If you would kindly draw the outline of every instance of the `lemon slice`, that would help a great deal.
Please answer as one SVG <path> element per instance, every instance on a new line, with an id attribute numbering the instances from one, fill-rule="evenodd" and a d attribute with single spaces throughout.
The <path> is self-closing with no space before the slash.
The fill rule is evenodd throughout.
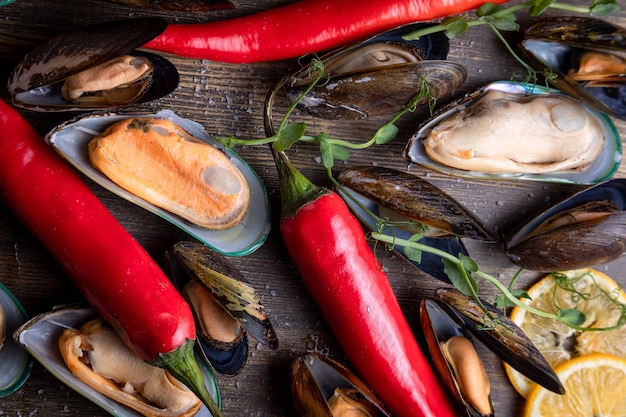
<path id="1" fill-rule="evenodd" d="M 576 308 L 586 314 L 586 321 L 581 327 L 605 328 L 615 325 L 621 314 L 618 303 L 626 304 L 626 295 L 615 281 L 601 272 L 589 268 L 555 273 L 567 276 L 572 289 L 568 290 L 558 287 L 553 273 L 544 277 L 529 289 L 530 300 L 524 299 L 525 303 L 543 311 L 556 313 L 558 308 Z M 540 317 L 516 306 L 511 313 L 511 320 L 521 328 L 536 346 L 553 368 L 566 361 L 576 357 L 592 353 L 605 353 L 626 359 L 626 325 L 611 331 L 577 331 L 554 319 Z M 505 363 L 505 371 L 515 389 L 526 398 L 530 390 L 536 384 Z"/>
<path id="2" fill-rule="evenodd" d="M 623 417 L 626 409 L 626 360 L 612 355 L 600 354 L 588 354 L 565 362 L 558 366 L 555 370 L 566 390 L 564 395 L 555 394 L 540 386 L 535 386 L 528 395 L 524 417 L 546 417 L 559 416 L 594 417 L 598 416 L 607 417 Z"/>

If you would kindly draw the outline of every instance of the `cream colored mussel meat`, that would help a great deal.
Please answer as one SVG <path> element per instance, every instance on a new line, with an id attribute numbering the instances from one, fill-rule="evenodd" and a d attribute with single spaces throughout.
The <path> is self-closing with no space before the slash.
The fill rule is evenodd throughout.
<path id="1" fill-rule="evenodd" d="M 604 133 L 601 125 L 581 104 L 564 96 L 554 94 L 522 95 L 490 90 L 466 108 L 438 124 L 424 140 L 423 145 L 428 156 L 439 163 L 456 168 L 471 171 L 539 174 L 548 172 L 582 170 L 597 158 L 604 145 Z"/>
<path id="2" fill-rule="evenodd" d="M 198 226 L 218 230 L 227 229 L 239 223 L 247 213 L 250 197 L 249 185 L 243 175 L 224 153 L 207 143 L 194 138 L 170 120 L 149 118 L 130 118 L 114 124 L 89 143 L 89 157 L 93 166 L 125 190 Z"/>
<path id="3" fill-rule="evenodd" d="M 94 105 L 101 104 L 124 104 L 136 101 L 147 91 L 150 85 L 153 66 L 147 58 L 140 56 L 123 55 L 68 77 L 62 87 L 62 95 L 66 100 L 77 103 L 88 103 Z"/>
<path id="4" fill-rule="evenodd" d="M 117 334 L 102 319 L 98 318 L 87 323 L 79 330 L 66 328 L 59 339 L 59 348 L 64 361 L 70 370 L 75 376 L 95 390 L 133 409 L 146 416 L 157 417 L 193 416 L 201 406 L 200 400 L 192 393 L 180 384 L 164 369 L 147 364 L 125 346 Z"/>

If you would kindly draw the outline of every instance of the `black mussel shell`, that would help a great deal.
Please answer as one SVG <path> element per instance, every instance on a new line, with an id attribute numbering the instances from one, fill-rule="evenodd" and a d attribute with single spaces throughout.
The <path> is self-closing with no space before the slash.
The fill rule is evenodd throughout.
<path id="1" fill-rule="evenodd" d="M 338 177 L 338 181 L 345 187 L 349 188 L 393 212 L 429 226 L 458 236 L 470 238 L 489 243 L 497 242 L 498 238 L 496 234 L 485 227 L 481 221 L 454 199 L 429 182 L 413 174 L 404 171 L 378 166 L 358 167 L 343 170 Z"/>
<path id="2" fill-rule="evenodd" d="M 298 106 L 302 110 L 320 118 L 353 120 L 396 113 L 427 86 L 428 92 L 417 105 L 425 104 L 432 98 L 440 98 L 452 92 L 464 82 L 467 76 L 465 68 L 461 65 L 445 61 L 449 47 L 448 40 L 440 34 L 426 35 L 415 41 L 406 41 L 401 37 L 424 25 L 409 25 L 385 33 L 355 45 L 339 49 L 331 52 L 321 58 L 324 65 L 324 74 L 321 82 L 311 90 Z M 285 88 L 289 99 L 293 102 L 305 92 L 312 82 L 308 65 L 289 78 Z"/>
<path id="3" fill-rule="evenodd" d="M 217 340 L 206 334 L 202 330 L 202 326 L 194 308 L 190 302 L 196 323 L 197 333 L 197 345 L 198 351 L 202 358 L 213 367 L 215 371 L 223 375 L 233 376 L 239 374 L 247 362 L 248 354 L 248 342 L 247 333 L 243 328 L 241 333 L 236 339 L 229 343 Z M 165 254 L 165 264 L 167 273 L 181 292 L 184 292 L 185 286 L 189 284 L 192 278 L 189 273 L 180 261 L 176 257 L 170 249 Z"/>
<path id="4" fill-rule="evenodd" d="M 506 254 L 513 263 L 525 269 L 547 272 L 579 269 L 611 261 L 623 255 L 626 251 L 626 179 L 614 179 L 583 190 L 549 208 L 518 228 L 507 237 L 505 243 Z"/>
<path id="5" fill-rule="evenodd" d="M 384 406 L 367 386 L 346 367 L 326 356 L 312 352 L 295 359 L 292 365 L 291 380 L 291 393 L 297 416 L 332 417 L 328 402 L 334 394 L 336 389 L 354 391 L 368 406 L 372 411 L 374 417 L 390 417 Z"/>
<path id="6" fill-rule="evenodd" d="M 499 310 L 483 300 L 481 301 L 495 319 L 489 319 L 485 312 L 472 297 L 466 295 L 455 289 L 449 288 L 440 288 L 435 291 L 435 297 L 448 305 L 448 311 L 451 317 L 502 359 L 512 367 L 530 379 L 547 389 L 556 393 L 563 394 L 565 390 L 553 369 L 533 343 L 520 328 Z"/>
<path id="7" fill-rule="evenodd" d="M 92 110 L 106 108 L 118 108 L 120 104 L 85 105 L 75 104 L 61 97 L 61 83 L 69 76 L 124 55 L 144 56 L 154 68 L 146 92 L 128 104 L 141 103 L 157 99 L 168 94 L 178 86 L 179 75 L 174 65 L 163 57 L 147 52 L 134 50 L 163 32 L 167 26 L 166 20 L 155 18 L 143 18 L 122 20 L 97 24 L 65 32 L 49 40 L 26 54 L 13 70 L 8 79 L 7 88 L 16 106 L 36 111 L 63 111 Z"/>
<path id="8" fill-rule="evenodd" d="M 616 56 L 623 61 L 626 57 L 626 30 L 620 27 L 599 19 L 590 17 L 570 17 L 566 16 L 540 20 L 525 29 L 521 49 L 531 65 L 538 71 L 542 71 L 549 67 L 558 77 L 547 80 L 558 89 L 596 108 L 600 111 L 621 119 L 626 119 L 626 75 L 622 72 L 615 75 L 602 84 L 596 82 L 588 83 L 574 80 L 568 73 L 572 70 L 577 70 L 580 64 L 581 58 L 590 52 L 595 53 L 600 52 Z"/>
<path id="9" fill-rule="evenodd" d="M 254 289 L 242 275 L 231 263 L 227 257 L 211 250 L 208 246 L 199 243 L 188 241 L 176 243 L 172 248 L 172 253 L 194 279 L 202 283 L 229 313 L 233 317 L 239 321 L 242 326 L 252 337 L 265 346 L 275 350 L 278 346 L 278 339 L 264 307 L 259 297 Z"/>
<path id="10" fill-rule="evenodd" d="M 431 184 L 411 174 L 382 167 L 360 167 L 343 170 L 337 178 L 341 186 L 336 190 L 355 214 L 371 231 L 378 231 L 377 219 L 372 214 L 381 218 L 389 217 L 392 211 L 394 216 L 419 222 L 435 228 L 445 229 L 445 233 L 435 236 L 424 236 L 418 242 L 441 250 L 454 256 L 469 255 L 460 237 L 450 234 L 456 232 L 464 236 L 486 241 L 496 241 L 496 236 L 485 228 L 469 213 L 469 219 L 462 213 L 468 213 L 458 203 Z M 395 245 L 393 251 L 424 272 L 446 283 L 451 283 L 440 256 L 426 252 L 421 252 L 421 259 L 417 261 L 410 259 L 403 246 Z M 414 234 L 413 230 L 401 226 L 388 225 L 381 231 L 401 239 L 409 239 Z"/>

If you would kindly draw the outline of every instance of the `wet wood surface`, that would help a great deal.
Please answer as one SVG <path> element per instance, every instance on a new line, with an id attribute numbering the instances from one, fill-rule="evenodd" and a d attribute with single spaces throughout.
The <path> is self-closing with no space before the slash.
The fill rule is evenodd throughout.
<path id="1" fill-rule="evenodd" d="M 272 208 L 273 227 L 265 244 L 253 254 L 232 259 L 260 293 L 280 338 L 280 347 L 274 352 L 250 342 L 251 354 L 245 370 L 239 376 L 219 378 L 224 414 L 230 416 L 294 416 L 289 391 L 290 366 L 294 358 L 312 350 L 325 353 L 340 361 L 345 359 L 318 308 L 305 289 L 286 251 L 278 230 L 279 201 L 277 175 L 267 147 L 238 147 L 238 151 L 257 172 L 266 185 Z M 209 133 L 250 138 L 263 137 L 262 110 L 266 92 L 282 76 L 298 68 L 297 60 L 238 65 L 168 56 L 181 72 L 180 85 L 172 94 L 146 107 L 171 109 L 202 124 Z M 149 12 L 101 1 L 16 0 L 13 4 L 0 8 L 0 95 L 8 100 L 5 81 L 16 60 L 41 41 L 64 30 L 86 24 L 122 18 L 155 15 L 179 22 L 192 23 L 245 15 L 282 4 L 288 1 L 234 1 L 236 9 L 197 15 Z M 80 295 L 47 252 L 27 231 L 6 206 L 0 204 L 0 281 L 12 291 L 31 316 L 48 311 L 55 305 L 80 301 Z M 577 185 L 513 181 L 482 181 L 453 178 L 412 165 L 412 172 L 427 179 L 458 200 L 502 235 L 534 213 L 582 188 Z M 20 390 L 0 401 L 0 416 L 49 416 L 76 415 L 105 416 L 105 412 L 68 388 L 36 362 L 29 380 Z M 515 62 L 488 28 L 477 27 L 451 41 L 449 60 L 465 65 L 469 74 L 467 81 L 450 99 L 471 91 L 491 81 L 523 78 L 524 70 Z M 120 221 L 160 264 L 167 247 L 189 237 L 165 221 L 117 197 L 86 179 L 90 187 Z M 377 254 L 386 271 L 409 322 L 418 330 L 417 309 L 419 299 L 432 293 L 441 283 L 406 264 L 392 254 L 378 249 Z M 427 116 L 419 111 L 402 118 L 399 137 L 390 144 L 353 152 L 346 165 L 381 165 L 407 170 L 408 164 L 402 156 L 402 150 L 413 129 Z M 492 384 L 496 416 L 521 416 L 524 401 L 509 385 L 499 359 L 479 344 Z M 385 119 L 351 122 L 326 122 L 298 113 L 297 118 L 306 122 L 310 133 L 327 132 L 336 137 L 358 141 L 368 139 Z M 504 255 L 501 244 L 465 243 L 482 270 L 507 283 L 517 270 Z M 317 184 L 330 185 L 325 171 L 319 163 L 319 152 L 315 145 L 298 144 L 288 153 L 295 165 Z M 43 134 L 70 117 L 66 114 L 45 114 L 23 111 L 23 115 Z M 596 267 L 626 285 L 626 258 Z M 626 9 L 606 19 L 626 27 Z M 526 272 L 519 283 L 524 287 L 536 280 L 540 274 Z M 491 300 L 495 289 L 480 281 L 480 294 Z M 614 119 L 621 136 L 626 135 L 626 123 Z M 615 177 L 626 177 L 626 169 L 621 167 Z M 525 23 L 530 19 L 522 12 L 517 15 Z M 279 102 L 276 112 L 287 107 Z M 584 1 L 568 1 L 579 5 Z"/>

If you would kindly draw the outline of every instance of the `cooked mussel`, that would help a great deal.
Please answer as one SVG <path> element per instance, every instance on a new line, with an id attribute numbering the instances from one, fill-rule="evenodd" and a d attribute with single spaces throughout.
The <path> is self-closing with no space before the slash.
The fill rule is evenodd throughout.
<path id="1" fill-rule="evenodd" d="M 46 142 L 80 171 L 98 184 L 119 196 L 167 220 L 192 236 L 222 253 L 239 256 L 248 254 L 259 248 L 264 243 L 270 228 L 270 208 L 264 185 L 258 176 L 242 158 L 210 137 L 201 125 L 188 119 L 182 118 L 167 109 L 155 113 L 131 111 L 114 113 L 99 112 L 79 116 L 60 125 L 48 133 L 45 138 Z M 187 175 L 195 175 L 196 185 L 204 183 L 207 187 L 196 188 L 196 192 L 203 192 L 215 185 L 217 193 L 227 197 L 218 200 L 222 206 L 228 207 L 225 202 L 236 194 L 231 190 L 249 191 L 249 206 L 255 210 L 246 210 L 242 219 L 237 223 L 227 228 L 219 215 L 209 220 L 219 227 L 210 228 L 193 223 L 163 206 L 157 206 L 158 201 L 151 202 L 132 193 L 115 182 L 92 164 L 89 148 L 91 142 L 114 125 L 130 127 L 129 120 L 144 120 L 135 126 L 134 133 L 143 133 L 142 127 L 149 131 L 145 133 L 155 136 L 166 136 L 172 140 L 176 135 L 170 134 L 173 126 L 179 126 L 173 132 L 187 132 L 179 138 L 190 136 L 204 143 L 203 149 L 211 145 L 211 152 L 206 155 L 189 155 L 174 168 L 171 160 L 158 165 L 160 170 L 169 165 L 174 170 L 179 170 L 184 166 L 192 169 L 186 173 L 178 171 L 180 180 Z M 199 170 L 192 160 L 206 161 L 206 157 L 214 152 L 222 153 L 220 159 L 227 162 L 244 176 L 245 184 L 223 181 L 227 179 L 236 179 L 240 176 L 228 175 L 228 171 L 219 168 Z M 164 189 L 163 184 L 172 182 L 171 174 L 168 180 L 157 175 L 155 180 L 146 182 L 146 190 L 152 184 L 161 190 L 164 196 L 175 196 L 189 206 L 185 199 L 192 197 L 190 185 L 171 186 Z M 129 137 L 118 137 L 117 151 L 125 153 L 138 150 L 139 143 L 135 142 L 136 147 L 131 148 Z M 133 170 L 143 167 L 138 157 L 129 163 Z M 167 153 L 155 147 L 155 152 L 162 157 Z M 145 175 L 149 173 L 144 169 L 138 174 Z M 240 209 L 225 211 L 242 213 Z M 236 203 L 230 207 L 245 207 Z M 140 158 L 147 158 L 142 150 Z M 208 169 L 213 163 L 206 162 Z M 207 216 L 205 211 L 200 216 Z M 235 202 L 243 200 L 234 198 Z"/>
<path id="2" fill-rule="evenodd" d="M 416 233 L 425 233 L 419 242 L 441 249 L 456 256 L 468 253 L 459 237 L 470 238 L 485 242 L 494 242 L 498 240 L 497 235 L 484 226 L 482 222 L 455 200 L 432 184 L 413 174 L 403 171 L 377 166 L 371 167 L 357 167 L 345 169 L 336 177 L 341 186 L 337 190 L 357 216 L 373 231 L 378 231 L 377 218 L 387 219 L 389 223 L 383 231 L 397 237 L 407 239 Z M 417 267 L 439 279 L 449 283 L 448 278 L 444 271 L 444 266 L 439 256 L 423 253 L 420 262 L 412 262 Z M 406 258 L 403 247 L 397 246 L 393 248 L 402 256 Z"/>
<path id="3" fill-rule="evenodd" d="M 96 318 L 82 325 L 80 329 L 65 329 L 59 338 L 58 344 L 61 355 L 70 371 L 79 379 L 95 390 L 147 416 L 163 417 L 170 416 L 193 416 L 200 408 L 201 402 L 197 397 L 182 385 L 164 369 L 146 363 L 126 346 L 110 325 L 100 318 Z"/>
<path id="4" fill-rule="evenodd" d="M 38 315 L 24 324 L 15 332 L 14 337 L 18 343 L 51 373 L 71 388 L 113 415 L 123 417 L 135 417 L 146 415 L 165 417 L 183 415 L 191 415 L 192 410 L 197 410 L 196 417 L 210 417 L 212 413 L 202 404 L 198 410 L 193 395 L 188 407 L 182 406 L 180 411 L 174 410 L 172 406 L 154 403 L 148 404 L 141 404 L 142 395 L 159 397 L 169 404 L 175 403 L 177 398 L 189 399 L 189 392 L 179 387 L 176 381 L 170 379 L 164 374 L 157 376 L 150 376 L 149 386 L 159 379 L 164 383 L 151 392 L 141 394 L 134 391 L 131 395 L 132 384 L 125 386 L 122 380 L 116 380 L 120 367 L 114 365 L 133 363 L 132 367 L 127 365 L 121 372 L 125 374 L 149 365 L 142 362 L 135 363 L 136 356 L 121 343 L 121 350 L 114 347 L 120 345 L 116 340 L 117 335 L 110 330 L 93 309 L 74 306 L 61 306 L 52 311 Z M 216 379 L 209 367 L 200 365 L 208 391 L 219 405 L 221 401 Z M 91 365 L 98 362 L 106 368 L 113 362 L 113 370 L 105 371 L 105 375 L 100 375 L 96 372 L 102 372 L 97 365 L 94 373 Z M 120 400 L 130 402 L 133 409 L 123 404 Z M 143 392 L 142 384 L 138 384 L 134 387 Z M 128 376 L 122 376 L 123 381 L 128 381 Z M 156 368 L 159 373 L 165 372 L 159 368 Z M 82 352 L 86 357 L 78 357 Z M 169 391 L 163 391 L 167 385 Z M 64 346 L 59 345 L 60 340 Z"/>
<path id="5" fill-rule="evenodd" d="M 165 255 L 170 274 L 191 306 L 197 323 L 200 345 L 207 360 L 218 372 L 228 375 L 237 375 L 246 363 L 248 352 L 248 334 L 267 347 L 275 350 L 278 346 L 278 339 L 264 307 L 255 290 L 226 257 L 211 250 L 207 246 L 193 242 L 177 242 Z"/>
<path id="6" fill-rule="evenodd" d="M 136 116 L 116 122 L 91 140 L 88 145 L 89 158 L 92 165 L 119 186 L 132 194 L 176 215 L 198 226 L 216 230 L 224 230 L 235 226 L 241 222 L 246 214 L 250 203 L 250 190 L 246 179 L 238 167 L 219 149 L 191 135 L 180 126 L 169 119 L 147 118 Z"/>
<path id="7" fill-rule="evenodd" d="M 455 402 L 460 414 L 469 417 L 479 417 L 490 416 L 494 414 L 490 393 L 490 382 L 482 362 L 474 346 L 470 335 L 462 331 L 463 327 L 453 320 L 448 306 L 440 301 L 429 299 L 422 299 L 420 303 L 420 320 L 429 352 L 436 370 L 444 385 Z"/>
<path id="8" fill-rule="evenodd" d="M 444 108 L 432 118 L 421 125 L 409 141 L 404 153 L 411 161 L 440 172 L 462 177 L 482 179 L 520 179 L 591 184 L 610 178 L 618 168 L 621 158 L 621 141 L 616 129 L 608 117 L 557 91 L 534 84 L 501 81 L 490 84 Z"/>
<path id="9" fill-rule="evenodd" d="M 557 77 L 548 77 L 548 81 L 561 90 L 593 106 L 602 112 L 626 120 L 626 29 L 602 20 L 590 17 L 567 17 L 563 16 L 540 20 L 525 29 L 521 48 L 531 64 L 539 71 L 543 71 L 547 68 L 554 73 Z"/>
<path id="10" fill-rule="evenodd" d="M 563 271 L 584 268 L 611 261 L 623 255 L 626 251 L 626 180 L 614 179 L 585 189 L 550 207 L 519 227 L 506 238 L 505 247 L 507 255 L 512 262 L 525 269 L 548 272 L 559 270 Z"/>
<path id="11" fill-rule="evenodd" d="M 334 51 L 321 58 L 324 66 L 322 81 L 305 96 L 298 106 L 302 110 L 321 118 L 351 120 L 396 113 L 422 91 L 426 92 L 419 105 L 427 103 L 431 98 L 440 98 L 452 92 L 464 82 L 467 75 L 465 69 L 461 65 L 445 61 L 449 47 L 447 38 L 440 34 L 423 36 L 417 41 L 404 41 L 401 36 L 415 30 L 418 25 L 409 25 L 378 36 L 361 43 Z M 289 99 L 294 102 L 312 83 L 311 65 L 307 65 L 289 78 L 285 87 Z"/>
<path id="12" fill-rule="evenodd" d="M 63 33 L 49 40 L 25 55 L 10 74 L 7 86 L 16 106 L 36 111 L 69 111 L 117 108 L 133 104 L 148 102 L 167 95 L 178 86 L 179 76 L 175 66 L 163 57 L 143 51 L 133 51 L 165 30 L 167 22 L 160 19 L 147 18 L 110 22 L 90 26 Z"/>
<path id="13" fill-rule="evenodd" d="M 293 402 L 298 416 L 305 417 L 313 416 L 318 417 L 390 417 L 389 413 L 368 387 L 346 367 L 326 356 L 316 353 L 309 353 L 295 359 L 292 365 L 291 380 L 291 390 Z"/>
<path id="14" fill-rule="evenodd" d="M 468 332 L 501 358 L 505 362 L 528 378 L 551 391 L 562 394 L 564 389 L 555 372 L 537 348 L 520 328 L 500 311 L 489 303 L 481 299 L 482 307 L 471 297 L 453 288 L 440 288 L 435 291 L 435 298 L 439 301 L 439 305 L 464 333 Z"/>
<path id="15" fill-rule="evenodd" d="M 28 319 L 27 314 L 21 304 L 15 297 L 5 286 L 0 283 L 0 397 L 11 394 L 20 388 L 28 378 L 30 374 L 32 366 L 32 361 L 27 352 L 20 348 L 11 337 L 14 331 Z"/>

